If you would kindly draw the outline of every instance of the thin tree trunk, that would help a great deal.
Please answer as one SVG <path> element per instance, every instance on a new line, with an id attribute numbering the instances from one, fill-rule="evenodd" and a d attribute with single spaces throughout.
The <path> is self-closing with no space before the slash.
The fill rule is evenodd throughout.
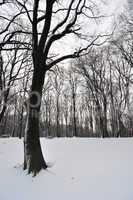
<path id="1" fill-rule="evenodd" d="M 23 133 L 23 118 L 24 108 L 22 107 L 20 116 L 19 127 L 20 125 L 19 129 L 19 133 L 18 136 L 21 140 Z"/>
<path id="2" fill-rule="evenodd" d="M 103 108 L 104 110 L 103 114 L 104 113 L 103 128 L 103 137 L 106 138 L 104 137 L 109 137 L 107 125 L 107 105 L 106 96 L 104 99 L 103 105 L 104 103 L 103 107 L 105 108 Z"/>
<path id="3" fill-rule="evenodd" d="M 59 105 L 59 96 L 57 96 L 56 109 L 57 107 L 56 113 L 57 111 L 56 118 L 56 136 L 59 137 L 60 137 L 60 126 L 59 117 L 60 113 L 58 112 L 60 112 Z"/>
<path id="4" fill-rule="evenodd" d="M 77 137 L 78 137 L 77 131 L 77 127 L 76 116 L 76 104 L 75 99 L 75 95 L 74 93 L 72 97 L 73 105 L 73 124 L 74 128 L 73 126 L 74 132 L 74 136 Z"/>
<path id="5" fill-rule="evenodd" d="M 7 105 L 8 97 L 10 90 L 10 88 L 8 88 L 5 92 L 4 96 L 4 100 L 3 104 L 4 104 L 0 113 L 0 124 L 2 120 L 7 109 Z"/>

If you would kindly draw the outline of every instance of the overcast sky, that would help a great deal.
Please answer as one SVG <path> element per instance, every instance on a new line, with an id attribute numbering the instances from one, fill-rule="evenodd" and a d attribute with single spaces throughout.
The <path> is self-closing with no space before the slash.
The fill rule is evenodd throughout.
<path id="1" fill-rule="evenodd" d="M 109 17 L 102 18 L 100 22 L 96 23 L 95 24 L 95 20 L 90 20 L 90 22 L 86 21 L 86 24 L 84 20 L 83 23 L 83 30 L 84 34 L 86 31 L 88 34 L 86 35 L 94 35 L 94 33 L 101 33 L 101 31 L 104 35 L 106 33 L 110 34 L 111 32 L 111 28 L 113 23 L 117 18 L 118 14 L 119 14 L 123 11 L 127 0 L 95 0 L 98 5 L 100 12 L 101 15 L 104 15 Z M 85 44 L 84 41 L 77 40 L 76 38 L 70 37 L 68 38 L 70 39 L 64 39 L 63 42 L 62 42 L 58 44 L 55 43 L 55 44 L 54 48 L 55 52 L 60 52 L 58 53 L 64 52 L 68 53 L 73 52 L 77 44 L 77 47 Z"/>
<path id="2" fill-rule="evenodd" d="M 109 13 L 109 7 L 111 11 L 112 12 L 121 12 L 122 9 L 124 4 L 126 4 L 127 0 L 110 0 L 112 1 L 108 0 L 103 0 L 108 7 L 108 3 L 109 5 L 109 6 L 107 10 Z"/>
<path id="3" fill-rule="evenodd" d="M 101 29 L 102 27 L 103 31 L 109 30 L 111 28 L 114 21 L 117 20 L 118 15 L 122 12 L 123 12 L 125 7 L 127 4 L 127 0 L 100 0 L 105 3 L 101 5 L 102 11 L 105 15 L 106 16 L 110 16 L 108 17 L 103 20 L 102 19 L 102 23 L 100 27 Z"/>

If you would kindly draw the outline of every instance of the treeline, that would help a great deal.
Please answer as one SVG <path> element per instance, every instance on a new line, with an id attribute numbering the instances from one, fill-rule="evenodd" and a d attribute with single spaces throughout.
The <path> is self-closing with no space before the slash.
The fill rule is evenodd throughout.
<path id="1" fill-rule="evenodd" d="M 43 91 L 43 98 L 41 106 L 41 119 L 40 124 L 41 136 L 52 138 L 53 137 L 133 137 L 133 95 L 132 86 L 133 82 L 132 78 L 133 56 L 133 31 L 132 33 L 133 24 L 131 20 L 129 21 L 127 17 L 123 16 L 119 20 L 123 23 L 110 37 L 106 43 L 92 47 L 88 54 L 87 54 L 69 62 L 69 65 L 64 63 L 62 67 L 55 66 L 47 72 Z M 22 54 L 18 49 L 18 45 L 16 44 L 11 52 L 9 51 L 0 52 L 0 88 L 1 92 L 0 107 L 0 135 L 2 136 L 23 137 L 26 125 L 27 110 L 27 106 L 26 106 L 31 84 L 32 66 L 32 59 L 28 49 Z"/>
<path id="2" fill-rule="evenodd" d="M 48 72 L 43 91 L 43 99 L 41 107 L 41 123 L 40 121 L 41 136 L 50 137 L 129 137 L 133 137 L 133 112 L 132 79 L 132 53 L 125 55 L 129 52 L 124 51 L 120 38 L 120 43 L 112 41 L 103 47 L 94 48 L 89 55 L 84 56 L 72 63 L 64 69 L 55 67 L 52 71 Z M 26 103 L 30 81 L 30 74 L 32 70 L 29 74 L 27 80 L 27 75 L 22 78 L 24 79 L 19 78 L 15 80 L 16 83 L 11 90 L 8 97 L 8 103 L 3 117 L 1 123 L 0 134 L 13 136 L 22 137 L 24 134 L 27 112 L 26 107 Z M 128 60 L 126 56 L 130 56 Z"/>

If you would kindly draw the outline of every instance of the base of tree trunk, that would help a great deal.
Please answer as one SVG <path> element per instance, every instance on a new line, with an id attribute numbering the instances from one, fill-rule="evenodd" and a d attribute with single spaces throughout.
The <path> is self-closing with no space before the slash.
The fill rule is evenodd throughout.
<path id="1" fill-rule="evenodd" d="M 36 174 L 40 172 L 42 169 L 46 169 L 48 167 L 43 157 L 43 156 L 40 145 L 39 145 L 37 149 L 32 151 L 32 152 L 27 151 L 26 146 L 25 147 L 25 152 L 24 165 L 23 169 L 28 171 L 28 174 L 32 173 L 34 177 L 35 175 L 36 177 Z"/>

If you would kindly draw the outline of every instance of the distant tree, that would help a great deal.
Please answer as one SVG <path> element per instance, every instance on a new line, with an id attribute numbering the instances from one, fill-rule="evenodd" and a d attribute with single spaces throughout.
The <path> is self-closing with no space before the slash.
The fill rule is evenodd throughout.
<path id="1" fill-rule="evenodd" d="M 14 89 L 12 88 L 15 87 L 16 82 L 21 79 L 25 77 L 24 76 L 20 74 L 25 67 L 25 64 L 28 58 L 28 55 L 23 53 L 20 53 L 19 50 L 19 46 L 15 46 L 14 44 L 14 50 L 11 51 L 13 52 L 5 52 L 2 57 L 2 53 L 1 52 L 0 61 L 0 88 L 1 92 L 0 101 L 1 102 L 0 107 L 0 122 L 1 122 L 3 118 L 5 113 L 8 106 L 8 100 L 9 102 L 11 97 L 10 95 L 10 91 Z M 4 60 L 3 58 L 4 56 Z"/>
<path id="2" fill-rule="evenodd" d="M 70 93 L 72 101 L 71 105 L 72 107 L 72 118 L 73 132 L 73 136 L 77 136 L 76 137 L 78 136 L 77 126 L 77 122 L 76 117 L 77 119 L 76 113 L 77 113 L 76 109 L 77 110 L 76 106 L 77 94 L 78 85 L 80 81 L 79 78 L 78 74 L 77 74 L 71 64 L 71 67 L 69 71 L 68 72 L 69 88 L 70 86 Z"/>
<path id="3" fill-rule="evenodd" d="M 108 137 L 107 122 L 107 106 L 108 88 L 108 84 L 106 76 L 106 67 L 104 55 L 102 51 L 102 49 L 100 49 L 101 53 L 98 53 L 100 52 L 95 50 L 89 55 L 88 55 L 83 58 L 79 59 L 78 67 L 79 69 L 79 73 L 80 71 L 85 79 L 87 88 L 89 89 L 88 92 L 89 92 L 88 95 L 90 95 L 90 90 L 91 92 L 91 93 L 94 105 L 95 111 L 94 111 L 96 119 L 96 132 L 99 132 L 102 137 Z"/>
<path id="4" fill-rule="evenodd" d="M 56 130 L 56 136 L 59 137 L 61 136 L 60 129 L 60 116 L 61 118 L 60 114 L 61 116 L 60 102 L 60 98 L 63 86 L 63 71 L 62 71 L 57 68 L 54 69 L 53 80 L 54 78 L 53 82 L 53 86 L 55 93 L 55 102 L 56 118 L 55 116 L 56 120 L 55 118 Z"/>

